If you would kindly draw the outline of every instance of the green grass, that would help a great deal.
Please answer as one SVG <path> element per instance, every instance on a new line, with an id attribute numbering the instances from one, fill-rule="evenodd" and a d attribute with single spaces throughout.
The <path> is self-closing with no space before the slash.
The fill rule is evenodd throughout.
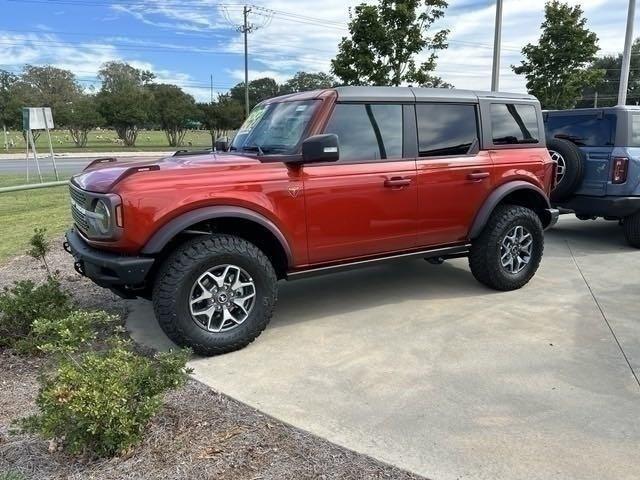
<path id="1" fill-rule="evenodd" d="M 89 133 L 87 146 L 83 148 L 76 147 L 67 130 L 51 130 L 53 148 L 55 153 L 77 152 L 132 151 L 158 151 L 176 149 L 169 146 L 164 132 L 156 130 L 143 130 L 139 132 L 135 147 L 125 147 L 121 144 L 116 142 L 117 136 L 114 130 L 94 130 Z M 207 130 L 189 130 L 185 137 L 182 148 L 211 147 L 211 136 Z M 12 139 L 15 145 L 7 151 L 1 148 L 4 143 L 4 137 L 0 130 L 0 153 L 25 153 L 26 146 L 21 132 L 15 131 L 8 132 L 8 139 Z M 42 132 L 35 144 L 38 153 L 47 153 L 49 149 L 46 133 Z"/>
<path id="2" fill-rule="evenodd" d="M 71 219 L 69 205 L 68 186 L 56 187 L 6 193 L 0 193 L 0 263 L 5 262 L 8 258 L 23 253 L 27 250 L 29 240 L 33 234 L 36 227 L 46 228 L 48 238 L 58 238 L 71 224 Z M 6 186 L 24 183 L 24 179 L 20 177 L 3 175 L 0 179 L 0 186 Z"/>

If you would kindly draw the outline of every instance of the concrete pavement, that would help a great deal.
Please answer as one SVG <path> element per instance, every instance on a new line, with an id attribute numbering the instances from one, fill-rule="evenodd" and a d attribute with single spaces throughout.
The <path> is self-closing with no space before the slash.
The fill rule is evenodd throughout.
<path id="1" fill-rule="evenodd" d="M 544 479 L 619 480 L 640 478 L 640 388 L 627 361 L 640 373 L 640 252 L 626 246 L 620 228 L 613 222 L 583 222 L 565 216 L 547 236 L 544 260 L 531 284 L 516 292 L 500 293 L 486 289 L 473 279 L 463 258 L 439 266 L 413 261 L 281 284 L 277 310 L 269 327 L 252 345 L 240 351 L 214 358 L 196 358 L 189 363 L 197 379 L 262 411 L 349 448 L 437 480 L 462 479 Z M 135 339 L 162 349 L 171 345 L 158 328 L 148 302 L 133 302 L 128 325 Z"/>

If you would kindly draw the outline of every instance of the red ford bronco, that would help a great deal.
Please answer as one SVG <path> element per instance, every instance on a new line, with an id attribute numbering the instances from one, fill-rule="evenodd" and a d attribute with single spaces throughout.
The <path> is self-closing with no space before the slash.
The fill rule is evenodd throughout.
<path id="1" fill-rule="evenodd" d="M 151 298 L 161 327 L 171 339 L 205 356 L 239 349 L 254 340 L 268 324 L 276 301 L 278 280 L 297 278 L 395 259 L 423 257 L 437 264 L 448 258 L 468 256 L 471 272 L 481 283 L 498 290 L 520 289 L 536 273 L 543 251 L 543 229 L 556 223 L 558 212 L 550 207 L 548 196 L 555 178 L 555 165 L 547 152 L 540 103 L 532 96 L 439 89 L 379 87 L 341 87 L 273 98 L 256 106 L 230 144 L 208 153 L 181 152 L 158 161 L 132 162 L 100 159 L 72 178 L 70 189 L 74 226 L 66 235 L 65 249 L 73 255 L 77 271 L 122 296 Z"/>

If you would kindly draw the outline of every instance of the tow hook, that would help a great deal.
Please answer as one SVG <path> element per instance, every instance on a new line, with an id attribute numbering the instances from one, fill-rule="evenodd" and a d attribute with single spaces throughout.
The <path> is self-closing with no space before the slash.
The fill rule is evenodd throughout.
<path id="1" fill-rule="evenodd" d="M 68 242 L 69 241 L 64 241 L 63 244 L 63 248 L 67 253 L 72 254 L 70 246 Z"/>
<path id="2" fill-rule="evenodd" d="M 81 261 L 78 261 L 74 262 L 74 268 L 77 273 L 83 276 L 86 276 L 83 263 Z"/>

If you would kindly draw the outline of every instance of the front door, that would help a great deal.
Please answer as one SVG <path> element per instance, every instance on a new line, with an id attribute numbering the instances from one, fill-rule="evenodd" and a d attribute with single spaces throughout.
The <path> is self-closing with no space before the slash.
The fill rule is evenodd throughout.
<path id="1" fill-rule="evenodd" d="M 316 264 L 386 253 L 413 248 L 416 244 L 417 188 L 415 158 L 403 159 L 403 105 L 377 104 L 337 104 L 323 133 L 335 133 L 339 136 L 340 158 L 339 162 L 328 164 L 306 165 L 303 169 L 309 255 L 310 263 Z"/>

